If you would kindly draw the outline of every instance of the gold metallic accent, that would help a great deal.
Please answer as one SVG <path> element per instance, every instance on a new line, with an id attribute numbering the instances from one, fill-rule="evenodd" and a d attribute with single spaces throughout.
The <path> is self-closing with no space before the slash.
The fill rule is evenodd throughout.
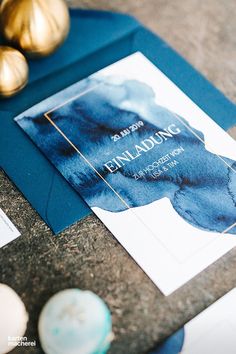
<path id="1" fill-rule="evenodd" d="M 8 97 L 13 95 L 22 89 L 26 84 L 28 80 L 28 65 L 25 58 L 18 50 L 5 46 L 0 46 L 0 96 L 4 97 Z"/>
<path id="2" fill-rule="evenodd" d="M 55 50 L 64 40 L 69 32 L 70 20 L 68 8 L 64 0 L 3 0 L 0 6 L 1 22 L 1 26 L 3 34 L 8 41 L 22 50 L 27 54 L 33 56 L 45 56 L 55 51 Z"/>

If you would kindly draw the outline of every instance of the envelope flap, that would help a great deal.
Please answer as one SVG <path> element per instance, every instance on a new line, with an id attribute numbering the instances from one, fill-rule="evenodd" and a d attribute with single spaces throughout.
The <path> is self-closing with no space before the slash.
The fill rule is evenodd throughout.
<path id="1" fill-rule="evenodd" d="M 52 74 L 81 59 L 106 46 L 128 35 L 137 29 L 140 25 L 138 21 L 129 15 L 123 15 L 111 12 L 90 10 L 81 10 L 75 9 L 70 11 L 71 23 L 71 27 L 69 35 L 64 44 L 52 55 L 43 59 L 30 61 L 30 82 L 37 80 Z"/>
<path id="2" fill-rule="evenodd" d="M 34 207 L 52 230 L 56 233 L 60 232 L 67 226 L 91 212 L 87 206 L 76 193 L 61 176 L 53 166 L 48 162 L 31 141 L 30 139 L 26 139 L 25 134 L 19 129 L 12 129 L 13 122 L 11 118 L 13 118 L 13 114 L 8 112 L 0 111 L 1 118 L 6 117 L 1 123 L 1 129 L 6 133 L 1 135 L 0 144 L 0 160 L 5 172 L 12 180 Z"/>

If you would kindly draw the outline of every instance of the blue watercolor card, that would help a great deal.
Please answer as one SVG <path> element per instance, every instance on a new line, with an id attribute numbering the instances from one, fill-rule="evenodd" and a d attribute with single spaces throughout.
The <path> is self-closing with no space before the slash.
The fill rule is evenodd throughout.
<path id="1" fill-rule="evenodd" d="M 138 52 L 113 64 L 40 103 L 17 117 L 16 121 L 86 202 L 164 294 L 168 295 L 215 261 L 236 245 L 236 142 L 228 135 L 166 76 L 143 55 Z"/>

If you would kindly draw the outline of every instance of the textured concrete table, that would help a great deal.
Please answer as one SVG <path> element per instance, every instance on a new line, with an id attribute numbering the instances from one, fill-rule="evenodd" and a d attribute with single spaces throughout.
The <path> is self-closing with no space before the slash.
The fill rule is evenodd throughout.
<path id="1" fill-rule="evenodd" d="M 68 229 L 57 237 L 54 236 L 36 213 L 3 173 L 0 173 L 0 205 L 21 231 L 22 237 L 0 251 L 0 281 L 9 284 L 21 295 L 30 314 L 30 320 L 27 333 L 28 338 L 38 342 L 37 331 L 37 321 L 40 310 L 47 299 L 57 291 L 70 287 L 79 287 L 83 289 L 90 289 L 102 296 L 110 307 L 113 314 L 115 340 L 110 351 L 111 354 L 138 354 L 145 353 L 158 341 L 164 338 L 236 285 L 236 250 L 232 251 L 169 297 L 164 297 L 95 216 L 90 216 Z M 128 12 L 136 16 L 146 25 L 166 40 L 230 98 L 236 102 L 236 0 L 151 0 L 107 1 L 103 0 L 89 1 L 72 1 L 68 1 L 72 6 L 93 7 Z M 43 353 L 38 343 L 37 348 L 17 349 L 12 353 Z"/>

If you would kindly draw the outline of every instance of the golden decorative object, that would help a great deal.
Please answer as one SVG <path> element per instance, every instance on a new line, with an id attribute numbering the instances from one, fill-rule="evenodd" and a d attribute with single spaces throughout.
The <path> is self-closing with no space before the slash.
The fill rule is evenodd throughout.
<path id="1" fill-rule="evenodd" d="M 8 97 L 13 95 L 22 89 L 26 84 L 28 80 L 28 66 L 27 62 L 25 58 L 18 50 L 5 46 L 0 46 L 0 96 L 4 97 Z"/>
<path id="2" fill-rule="evenodd" d="M 1 22 L 2 32 L 6 39 L 28 54 L 34 56 L 46 56 L 53 52 L 65 39 L 68 33 L 70 24 L 70 20 L 68 8 L 64 0 L 3 0 L 0 6 Z"/>

